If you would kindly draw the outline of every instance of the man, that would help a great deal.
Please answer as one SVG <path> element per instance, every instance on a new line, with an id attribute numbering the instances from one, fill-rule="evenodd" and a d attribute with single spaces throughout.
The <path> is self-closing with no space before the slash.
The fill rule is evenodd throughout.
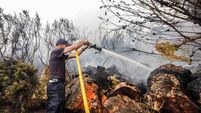
<path id="1" fill-rule="evenodd" d="M 75 54 L 70 54 L 68 53 L 74 50 L 78 50 L 78 54 L 80 55 L 83 51 L 85 51 L 90 44 L 88 41 L 81 41 L 77 43 L 71 45 L 64 39 L 59 39 L 56 43 L 56 47 L 51 53 L 49 62 L 50 74 L 47 88 L 48 104 L 47 113 L 62 113 L 64 112 L 65 102 L 65 88 L 64 84 L 65 80 L 65 60 L 73 58 L 75 58 Z M 84 46 L 83 48 L 81 47 Z"/>

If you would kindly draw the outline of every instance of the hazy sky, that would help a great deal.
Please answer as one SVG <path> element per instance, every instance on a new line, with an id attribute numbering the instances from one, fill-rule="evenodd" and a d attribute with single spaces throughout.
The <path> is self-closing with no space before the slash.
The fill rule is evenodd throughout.
<path id="1" fill-rule="evenodd" d="M 43 23 L 47 21 L 51 22 L 55 19 L 58 19 L 62 17 L 72 20 L 77 27 L 86 27 L 90 29 L 96 29 L 100 21 L 97 17 L 100 16 L 101 12 L 102 11 L 98 8 L 103 4 L 101 4 L 101 0 L 0 0 L 0 7 L 4 8 L 4 12 L 7 13 L 12 13 L 16 12 L 18 13 L 22 11 L 24 9 L 29 11 L 31 15 L 35 14 L 35 12 L 37 12 L 41 18 L 41 19 Z"/>
<path id="2" fill-rule="evenodd" d="M 5 13 L 12 13 L 16 12 L 17 13 L 21 12 L 23 10 L 28 10 L 32 17 L 36 12 L 37 12 L 41 18 L 42 22 L 44 23 L 47 21 L 51 22 L 55 19 L 63 18 L 67 18 L 73 21 L 73 22 L 76 27 L 87 28 L 92 31 L 96 30 L 101 22 L 102 21 L 98 19 L 98 16 L 103 16 L 104 12 L 98 8 L 102 5 L 101 0 L 0 0 L 0 7 L 3 8 Z M 164 63 L 163 60 L 153 57 L 155 58 L 145 58 L 141 56 L 136 56 L 134 57 L 130 55 L 131 56 L 126 56 L 131 57 L 131 59 L 138 59 L 136 60 L 140 62 L 142 61 L 144 62 L 151 67 L 157 67 L 159 63 L 160 64 Z M 131 73 L 136 73 L 132 71 L 137 71 L 129 68 L 133 68 L 133 66 L 128 66 L 120 64 L 120 65 L 117 64 L 117 61 L 114 61 L 114 64 L 124 68 L 123 70 L 126 71 L 131 71 Z M 89 65 L 95 64 L 96 67 L 96 65 L 100 65 L 96 58 L 92 60 L 91 57 L 87 57 L 88 59 L 85 58 Z M 110 64 L 112 65 L 111 61 Z M 95 57 L 94 54 L 93 57 Z M 127 70 L 125 70 L 126 67 Z M 84 60 L 83 58 L 82 61 Z M 151 62 L 153 63 L 148 63 Z"/>

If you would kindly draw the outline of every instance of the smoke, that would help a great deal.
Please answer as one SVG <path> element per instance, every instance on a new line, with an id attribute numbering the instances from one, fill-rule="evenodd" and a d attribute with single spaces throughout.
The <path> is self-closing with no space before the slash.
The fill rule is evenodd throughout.
<path id="1" fill-rule="evenodd" d="M 138 65 L 128 61 L 124 59 L 122 59 L 117 56 L 112 55 L 102 51 L 102 52 L 92 49 L 88 49 L 81 55 L 80 56 L 80 60 L 82 67 L 92 66 L 95 67 L 99 66 L 103 66 L 106 68 L 108 68 L 114 66 L 119 70 L 119 72 L 123 74 L 125 78 L 128 78 L 132 80 L 132 82 L 146 81 L 151 71 L 141 67 Z M 142 54 L 140 55 L 136 52 L 132 52 L 130 53 L 123 53 L 119 54 L 122 55 L 145 65 L 148 67 L 153 69 L 153 70 L 163 64 L 167 63 L 167 60 L 165 63 L 165 61 L 162 57 L 158 56 L 142 55 Z M 76 63 L 75 60 L 70 60 L 69 62 L 69 66 L 72 67 L 76 67 Z M 76 72 L 76 70 L 77 69 L 73 68 L 74 70 L 68 70 L 74 73 Z"/>

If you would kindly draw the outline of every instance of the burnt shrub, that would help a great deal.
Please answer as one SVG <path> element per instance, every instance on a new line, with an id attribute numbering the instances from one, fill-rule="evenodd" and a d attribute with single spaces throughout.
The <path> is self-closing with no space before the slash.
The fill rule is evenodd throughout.
<path id="1" fill-rule="evenodd" d="M 0 112 L 7 113 L 15 113 L 13 112 L 23 113 L 27 112 L 27 108 L 26 107 L 30 101 L 33 93 L 36 87 L 37 81 L 37 75 L 36 77 L 37 70 L 35 67 L 29 64 L 19 61 L 12 59 L 8 59 L 6 60 L 0 61 L 0 105 L 2 108 L 1 110 L 0 108 Z"/>

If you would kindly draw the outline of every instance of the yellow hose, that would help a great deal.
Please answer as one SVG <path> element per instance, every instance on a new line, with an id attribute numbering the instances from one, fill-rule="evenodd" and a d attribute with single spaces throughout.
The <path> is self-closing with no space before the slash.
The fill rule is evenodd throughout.
<path id="1" fill-rule="evenodd" d="M 75 54 L 76 52 L 76 61 L 78 70 L 80 83 L 82 95 L 84 104 L 85 113 L 90 113 L 90 112 L 89 108 L 86 94 L 84 84 L 82 73 L 79 59 L 78 55 L 78 51 L 76 50 Z"/>

